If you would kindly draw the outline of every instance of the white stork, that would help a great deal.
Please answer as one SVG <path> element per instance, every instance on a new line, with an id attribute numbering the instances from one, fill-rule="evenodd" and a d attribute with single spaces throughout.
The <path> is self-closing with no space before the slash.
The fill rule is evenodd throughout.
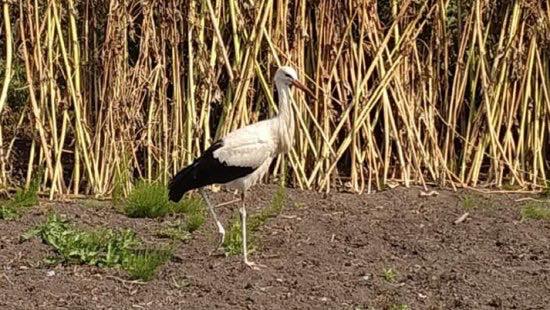
<path id="1" fill-rule="evenodd" d="M 246 220 L 245 196 L 248 189 L 259 181 L 267 172 L 271 163 L 276 156 L 287 152 L 292 148 L 294 141 L 295 120 L 291 102 L 291 87 L 294 86 L 310 94 L 312 93 L 298 80 L 296 71 L 292 67 L 282 66 L 277 71 L 274 77 L 274 81 L 278 92 L 279 106 L 278 116 L 249 125 L 231 132 L 221 139 L 212 144 L 202 155 L 176 174 L 169 183 L 169 200 L 178 202 L 186 192 L 195 189 L 199 189 L 218 227 L 220 238 L 218 248 L 224 243 L 225 231 L 216 214 L 202 187 L 213 184 L 223 184 L 227 187 L 240 190 L 242 205 L 240 209 L 242 230 L 244 264 L 254 269 L 258 269 L 255 264 L 247 259 Z"/>

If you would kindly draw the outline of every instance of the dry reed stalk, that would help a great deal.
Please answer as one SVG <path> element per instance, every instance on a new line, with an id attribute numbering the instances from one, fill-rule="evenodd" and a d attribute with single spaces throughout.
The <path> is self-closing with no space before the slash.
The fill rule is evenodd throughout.
<path id="1" fill-rule="evenodd" d="M 4 69 L 4 77 L 1 90 L 0 91 L 0 117 L 6 104 L 9 86 L 11 80 L 12 74 L 13 48 L 13 40 L 12 36 L 10 6 L 8 2 L 4 1 L 2 5 L 2 14 L 4 21 L 3 25 L 5 34 L 5 53 L 6 57 Z M 7 157 L 4 148 L 2 124 L 0 122 L 0 188 L 7 186 L 7 180 L 6 165 Z"/>
<path id="2" fill-rule="evenodd" d="M 26 182 L 41 168 L 45 168 L 43 184 L 51 198 L 69 193 L 108 196 L 116 187 L 124 193 L 130 189 L 134 178 L 167 181 L 171 175 L 226 132 L 273 115 L 278 111 L 271 78 L 277 65 L 292 64 L 316 95 L 316 101 L 296 92 L 294 106 L 297 117 L 296 145 L 290 153 L 276 160 L 272 171 L 297 187 L 328 191 L 336 187 L 356 192 L 372 192 L 397 181 L 405 186 L 434 184 L 453 187 L 476 186 L 514 187 L 520 190 L 539 190 L 544 187 L 550 166 L 548 138 L 550 131 L 549 36 L 550 6 L 542 1 L 511 2 L 497 9 L 490 1 L 474 0 L 467 3 L 454 0 L 414 1 L 301 1 L 279 0 L 249 2 L 206 0 L 149 2 L 99 1 L 23 0 L 17 8 L 10 2 L 2 2 L 3 14 L 16 21 L 18 31 L 11 30 L 9 18 L 3 18 L 7 54 L 0 105 L 14 106 L 6 99 L 12 67 L 24 70 L 29 95 L 16 114 L 14 124 L 0 124 L 0 137 L 12 142 L 0 145 L 0 183 L 4 187 L 16 183 L 7 167 L 19 158 L 12 156 L 15 139 L 23 138 L 20 128 L 36 128 L 36 134 L 29 130 Z M 11 41 L 17 43 L 21 52 L 10 62 Z"/>

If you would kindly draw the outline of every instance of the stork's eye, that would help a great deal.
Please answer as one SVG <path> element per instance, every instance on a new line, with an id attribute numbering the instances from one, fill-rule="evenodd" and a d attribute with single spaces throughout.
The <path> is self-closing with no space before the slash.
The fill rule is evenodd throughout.
<path id="1" fill-rule="evenodd" d="M 292 78 L 292 76 L 290 74 L 286 73 L 285 72 L 286 77 L 290 78 L 291 80 Z"/>

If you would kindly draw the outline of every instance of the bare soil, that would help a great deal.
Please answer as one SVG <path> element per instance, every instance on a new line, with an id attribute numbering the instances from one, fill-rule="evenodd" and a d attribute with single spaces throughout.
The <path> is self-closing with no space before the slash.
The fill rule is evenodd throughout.
<path id="1" fill-rule="evenodd" d="M 480 194 L 475 192 L 438 190 L 439 196 L 423 197 L 419 188 L 397 188 L 370 195 L 336 193 L 326 196 L 319 193 L 288 189 L 284 211 L 277 217 L 269 220 L 257 235 L 260 245 L 250 259 L 267 266 L 259 271 L 247 269 L 241 262 L 241 256 L 207 256 L 218 236 L 211 218 L 186 242 L 180 244 L 173 259 L 160 269 L 154 279 L 145 284 L 131 282 L 121 270 L 75 265 L 47 265 L 43 259 L 54 254 L 51 248 L 35 238 L 21 243 L 20 235 L 28 229 L 44 221 L 49 211 L 54 210 L 79 225 L 93 227 L 101 225 L 113 228 L 132 228 L 144 239 L 150 242 L 164 242 L 153 235 L 168 219 L 129 219 L 109 205 L 86 202 L 42 203 L 20 219 L 13 221 L 0 221 L 0 309 L 201 309 L 205 308 L 300 309 L 550 309 L 550 222 L 521 219 L 520 210 L 523 203 L 515 200 L 525 196 L 506 194 Z M 250 215 L 269 204 L 276 186 L 257 186 L 250 195 L 248 211 Z M 219 209 L 226 224 L 237 211 L 234 206 Z M 468 194 L 478 208 L 465 209 L 461 200 Z M 230 193 L 211 194 L 214 201 L 219 202 L 233 198 Z M 453 223 L 467 211 L 469 215 L 462 223 Z"/>

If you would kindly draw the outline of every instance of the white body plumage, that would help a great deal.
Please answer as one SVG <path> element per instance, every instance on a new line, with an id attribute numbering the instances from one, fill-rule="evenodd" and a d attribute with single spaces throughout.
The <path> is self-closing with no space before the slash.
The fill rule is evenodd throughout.
<path id="1" fill-rule="evenodd" d="M 228 188 L 236 189 L 242 192 L 247 190 L 265 176 L 273 159 L 278 155 L 277 149 L 278 141 L 277 133 L 274 129 L 274 123 L 277 119 L 270 119 L 244 127 L 232 132 L 223 138 L 224 146 L 213 152 L 213 156 L 221 162 L 230 166 L 247 167 L 251 167 L 255 168 L 254 172 L 224 184 Z"/>
<path id="2" fill-rule="evenodd" d="M 244 192 L 257 183 L 268 171 L 271 163 L 276 156 L 287 152 L 292 148 L 294 141 L 295 120 L 291 102 L 290 84 L 297 79 L 296 71 L 289 67 L 282 67 L 275 76 L 275 82 L 278 93 L 279 101 L 279 113 L 273 118 L 255 123 L 236 130 L 230 133 L 223 138 L 223 146 L 213 152 L 213 156 L 221 162 L 229 166 L 248 167 L 255 168 L 254 172 L 224 184 L 226 187 L 236 189 Z"/>

